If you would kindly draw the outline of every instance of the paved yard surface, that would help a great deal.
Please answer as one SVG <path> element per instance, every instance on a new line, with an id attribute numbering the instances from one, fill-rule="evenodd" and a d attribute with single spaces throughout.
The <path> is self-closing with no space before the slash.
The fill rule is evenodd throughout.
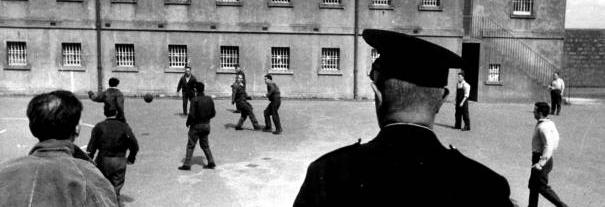
<path id="1" fill-rule="evenodd" d="M 140 99 L 131 98 L 126 100 L 126 116 L 138 139 L 141 147 L 136 164 L 128 167 L 125 187 L 122 189 L 124 205 L 129 206 L 290 206 L 297 193 L 309 163 L 324 153 L 355 142 L 360 137 L 365 143 L 378 133 L 373 102 L 284 100 L 280 110 L 284 131 L 280 136 L 253 130 L 249 120 L 244 126 L 249 130 L 235 131 L 232 126 L 240 116 L 229 111 L 234 108 L 227 100 L 216 100 L 217 114 L 211 125 L 210 145 L 218 165 L 215 170 L 202 170 L 202 163 L 206 162 L 200 149 L 196 148 L 192 171 L 186 172 L 176 170 L 184 158 L 187 132 L 184 117 L 178 115 L 181 109 L 181 101 L 174 99 L 157 99 L 148 105 Z M 532 114 L 533 104 L 493 104 L 471 103 L 472 132 L 463 132 L 452 129 L 453 121 L 453 103 L 447 103 L 438 115 L 434 129 L 444 145 L 453 144 L 465 154 L 485 164 L 506 177 L 510 183 L 513 199 L 521 206 L 526 206 L 528 194 L 527 183 L 530 171 L 530 140 L 535 121 Z M 560 148 L 555 153 L 555 166 L 550 176 L 552 187 L 569 206 L 602 207 L 605 202 L 605 109 L 604 101 L 580 101 L 575 104 L 564 106 L 561 115 L 552 118 L 556 123 L 561 135 Z M 36 142 L 27 128 L 25 109 L 30 97 L 0 97 L 0 162 L 25 155 Z M 84 107 L 81 136 L 75 142 L 81 146 L 87 145 L 92 125 L 102 120 L 102 105 L 83 99 Z M 262 111 L 267 102 L 263 100 L 252 100 L 256 115 L 263 123 Z M 547 202 L 541 202 L 541 206 L 552 206 Z"/>

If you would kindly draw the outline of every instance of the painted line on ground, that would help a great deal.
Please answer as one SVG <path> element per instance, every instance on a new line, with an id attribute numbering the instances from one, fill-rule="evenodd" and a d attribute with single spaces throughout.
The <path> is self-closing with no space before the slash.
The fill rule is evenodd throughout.
<path id="1" fill-rule="evenodd" d="M 6 129 L 2 129 L 4 130 L 0 130 L 0 134 L 4 133 L 8 130 Z"/>

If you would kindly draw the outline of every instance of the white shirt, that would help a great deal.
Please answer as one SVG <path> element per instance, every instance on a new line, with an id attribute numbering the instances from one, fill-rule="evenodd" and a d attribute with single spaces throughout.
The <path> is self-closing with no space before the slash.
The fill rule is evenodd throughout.
<path id="1" fill-rule="evenodd" d="M 547 160 L 551 158 L 553 154 L 554 150 L 556 150 L 558 146 L 560 137 L 555 125 L 554 122 L 547 118 L 539 119 L 535 128 L 532 140 L 532 152 L 542 153 L 542 158 Z"/>
<path id="2" fill-rule="evenodd" d="M 551 82 L 551 87 L 550 85 L 551 90 L 557 89 L 562 91 L 561 92 L 562 94 L 565 87 L 564 81 L 560 78 L 558 78 L 556 79 Z"/>

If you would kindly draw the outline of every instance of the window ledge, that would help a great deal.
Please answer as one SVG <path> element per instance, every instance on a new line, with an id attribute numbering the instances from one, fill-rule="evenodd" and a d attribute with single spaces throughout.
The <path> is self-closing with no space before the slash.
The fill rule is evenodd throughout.
<path id="1" fill-rule="evenodd" d="M 137 0 L 111 0 L 111 3 L 121 3 L 132 4 L 136 4 L 137 2 Z"/>
<path id="2" fill-rule="evenodd" d="M 503 84 L 501 81 L 497 82 L 490 81 L 486 81 L 485 84 L 486 85 L 498 86 L 502 86 Z"/>
<path id="3" fill-rule="evenodd" d="M 139 72 L 138 67 L 134 66 L 136 67 L 127 67 L 119 66 L 115 66 L 112 68 L 112 72 L 120 72 L 133 73 L 137 73 Z"/>
<path id="4" fill-rule="evenodd" d="M 217 69 L 216 72 L 218 74 L 236 74 L 236 70 L 234 69 Z"/>
<path id="5" fill-rule="evenodd" d="M 4 70 L 21 70 L 26 71 L 31 70 L 31 65 L 27 64 L 28 65 L 10 65 L 4 66 Z"/>
<path id="6" fill-rule="evenodd" d="M 334 71 L 320 70 L 318 73 L 318 75 L 333 76 L 342 76 L 343 74 L 340 70 Z"/>
<path id="7" fill-rule="evenodd" d="M 268 7 L 276 7 L 289 8 L 293 8 L 293 6 L 292 2 L 284 3 L 276 3 L 272 2 L 269 0 L 268 5 Z"/>
<path id="8" fill-rule="evenodd" d="M 376 5 L 370 4 L 369 7 L 370 10 L 392 10 L 394 9 L 392 5 Z"/>
<path id="9" fill-rule="evenodd" d="M 511 13 L 510 18 L 515 19 L 534 19 L 536 18 L 534 14 L 526 15 L 512 14 Z"/>
<path id="10" fill-rule="evenodd" d="M 242 2 L 240 1 L 234 2 L 230 2 L 216 1 L 216 6 L 233 6 L 240 7 L 242 6 Z"/>
<path id="11" fill-rule="evenodd" d="M 163 71 L 166 73 L 184 73 L 185 69 L 186 68 L 176 68 L 170 67 L 166 69 Z"/>
<path id="12" fill-rule="evenodd" d="M 86 71 L 85 68 L 86 67 L 80 66 L 60 66 L 59 72 L 60 71 L 69 71 L 84 72 Z"/>
<path id="13" fill-rule="evenodd" d="M 191 3 L 191 1 L 189 0 L 165 0 L 164 4 L 167 5 L 190 5 Z"/>
<path id="14" fill-rule="evenodd" d="M 294 73 L 293 71 L 289 70 L 274 70 L 270 69 L 268 72 L 269 74 L 276 75 L 293 75 Z"/>
<path id="15" fill-rule="evenodd" d="M 342 3 L 340 4 L 332 4 L 320 3 L 319 6 L 320 9 L 344 9 L 344 5 Z"/>
<path id="16" fill-rule="evenodd" d="M 439 12 L 443 11 L 443 10 L 442 6 L 432 7 L 430 7 L 419 5 L 418 8 L 419 11 L 434 11 Z"/>

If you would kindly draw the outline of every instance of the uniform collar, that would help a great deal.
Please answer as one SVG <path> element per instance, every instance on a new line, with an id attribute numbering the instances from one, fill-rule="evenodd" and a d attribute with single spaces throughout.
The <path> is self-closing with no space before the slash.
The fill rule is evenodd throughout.
<path id="1" fill-rule="evenodd" d="M 380 145 L 383 145 L 388 148 L 395 148 L 396 150 L 407 151 L 421 157 L 430 157 L 445 152 L 446 148 L 441 143 L 432 129 L 418 124 L 410 123 L 393 123 L 384 126 L 378 135 L 373 141 Z"/>

